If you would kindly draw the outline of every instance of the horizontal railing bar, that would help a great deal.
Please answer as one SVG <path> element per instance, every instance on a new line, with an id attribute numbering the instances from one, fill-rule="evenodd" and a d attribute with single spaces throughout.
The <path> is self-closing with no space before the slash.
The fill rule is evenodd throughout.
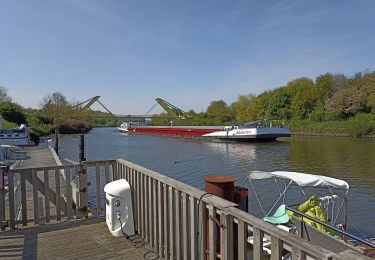
<path id="1" fill-rule="evenodd" d="M 216 208 L 221 209 L 229 207 L 233 207 L 237 206 L 237 204 L 215 196 L 202 196 L 208 193 L 203 191 L 181 182 L 161 174 L 130 162 L 123 159 L 118 159 L 117 162 L 124 164 L 129 167 L 145 175 L 158 180 L 164 183 L 173 188 L 177 189 L 182 192 L 196 198 L 196 199 L 201 200 L 216 207 Z"/>
<path id="2" fill-rule="evenodd" d="M 73 167 L 70 165 L 60 165 L 62 166 L 57 166 L 39 167 L 21 168 L 11 169 L 8 171 L 15 173 L 22 173 L 27 172 L 33 170 L 35 172 L 42 172 L 46 170 L 49 171 L 53 171 L 57 169 L 59 170 L 63 170 L 67 167 Z"/>
<path id="3" fill-rule="evenodd" d="M 87 167 L 95 167 L 97 163 L 98 164 L 101 166 L 104 166 L 106 163 L 111 164 L 117 163 L 116 162 L 116 160 L 96 160 L 94 161 L 85 161 L 81 162 Z"/>
<path id="4" fill-rule="evenodd" d="M 286 210 L 287 209 L 293 212 L 317 223 L 333 230 L 341 234 L 351 238 L 364 244 L 372 248 L 375 248 L 375 244 L 370 242 L 370 241 L 365 240 L 358 237 L 345 231 L 338 228 L 334 226 L 323 222 L 317 219 L 307 215 L 297 210 L 290 207 L 286 206 Z"/>

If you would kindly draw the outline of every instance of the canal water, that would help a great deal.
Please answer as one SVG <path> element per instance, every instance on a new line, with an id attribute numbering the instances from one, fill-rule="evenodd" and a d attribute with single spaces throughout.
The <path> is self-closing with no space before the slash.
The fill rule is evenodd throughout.
<path id="1" fill-rule="evenodd" d="M 231 175 L 237 178 L 237 184 L 249 188 L 250 213 L 260 217 L 264 216 L 255 195 L 261 203 L 264 211 L 268 212 L 278 197 L 279 191 L 274 181 L 255 181 L 249 182 L 247 178 L 249 172 L 254 170 L 267 171 L 275 171 L 280 170 L 302 172 L 323 175 L 344 180 L 349 183 L 350 189 L 348 197 L 349 219 L 349 231 L 363 237 L 375 237 L 375 139 L 365 139 L 322 137 L 296 137 L 281 139 L 275 142 L 261 143 L 238 143 L 212 142 L 200 140 L 146 135 L 129 135 L 118 132 L 116 128 L 98 128 L 93 130 L 85 136 L 86 144 L 86 160 L 98 160 L 123 158 L 176 179 L 200 189 L 204 188 L 203 176 L 212 174 Z M 60 157 L 78 160 L 78 136 L 63 136 L 60 140 Z M 293 192 L 287 194 L 286 200 L 296 203 L 304 202 L 300 191 L 297 186 Z M 94 177 L 91 182 L 95 181 Z"/>

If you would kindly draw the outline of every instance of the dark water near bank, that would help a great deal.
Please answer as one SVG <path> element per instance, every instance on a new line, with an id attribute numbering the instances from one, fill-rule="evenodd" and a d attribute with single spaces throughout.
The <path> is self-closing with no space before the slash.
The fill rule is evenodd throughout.
<path id="1" fill-rule="evenodd" d="M 268 143 L 233 143 L 213 142 L 191 139 L 142 135 L 128 135 L 119 133 L 116 128 L 97 128 L 86 135 L 86 160 L 99 160 L 123 158 L 201 189 L 204 187 L 203 176 L 211 174 L 233 175 L 237 177 L 237 183 L 249 188 L 250 208 L 252 214 L 263 216 L 246 176 L 252 170 L 274 171 L 281 170 L 311 173 L 342 179 L 348 182 L 350 186 L 349 197 L 349 230 L 359 235 L 375 236 L 375 139 L 336 138 L 328 137 L 296 137 Z M 255 181 L 253 183 L 266 212 L 270 209 L 277 196 L 275 183 Z M 67 136 L 60 139 L 60 154 L 62 158 L 78 159 L 78 136 Z M 302 201 L 298 198 L 293 196 L 292 200 Z"/>

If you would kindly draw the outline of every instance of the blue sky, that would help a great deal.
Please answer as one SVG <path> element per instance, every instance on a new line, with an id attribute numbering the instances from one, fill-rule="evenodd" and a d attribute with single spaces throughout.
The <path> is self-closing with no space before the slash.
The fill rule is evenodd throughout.
<path id="1" fill-rule="evenodd" d="M 230 104 L 241 94 L 255 94 L 284 85 L 290 80 L 304 76 L 313 78 L 325 72 L 352 74 L 368 69 L 375 70 L 375 0 L 348 1 L 304 0 L 287 1 L 177 0 L 33 0 L 0 0 L 0 85 L 6 87 L 14 101 L 26 107 L 37 107 L 45 95 L 55 92 L 61 92 L 70 100 L 82 101 L 99 94 L 103 103 L 114 112 L 120 114 L 143 114 L 153 105 L 155 97 L 160 97 L 185 110 L 193 109 L 198 112 L 205 110 L 211 101 L 221 99 Z"/>

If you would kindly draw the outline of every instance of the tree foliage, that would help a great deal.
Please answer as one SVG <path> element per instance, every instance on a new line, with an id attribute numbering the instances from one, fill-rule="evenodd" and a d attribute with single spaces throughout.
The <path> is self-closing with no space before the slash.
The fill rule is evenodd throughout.
<path id="1" fill-rule="evenodd" d="M 25 124 L 26 122 L 26 117 L 21 106 L 15 103 L 9 102 L 0 102 L 0 113 L 5 120 L 18 124 Z"/>
<path id="2" fill-rule="evenodd" d="M 0 102 L 12 102 L 12 100 L 10 96 L 9 96 L 7 92 L 9 91 L 5 88 L 6 87 L 0 86 Z"/>
<path id="3" fill-rule="evenodd" d="M 220 101 L 212 101 L 208 107 L 206 112 L 207 114 L 207 123 L 210 125 L 219 125 L 225 123 L 229 123 L 227 122 L 231 120 L 231 113 L 230 109 L 227 105 L 223 100 L 218 100 Z"/>

